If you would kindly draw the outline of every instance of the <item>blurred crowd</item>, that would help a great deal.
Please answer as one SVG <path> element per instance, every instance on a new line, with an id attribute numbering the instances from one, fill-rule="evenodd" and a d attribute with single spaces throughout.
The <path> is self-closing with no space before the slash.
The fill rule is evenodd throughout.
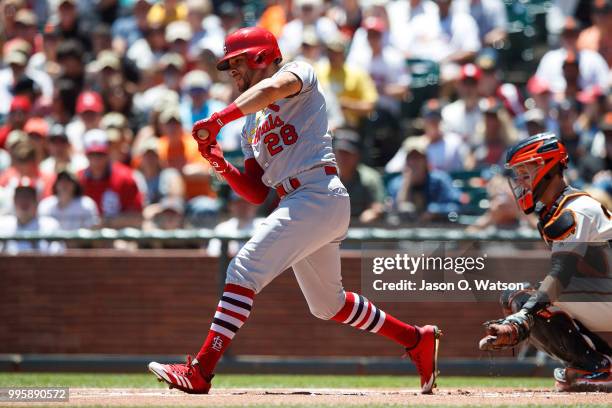
<path id="1" fill-rule="evenodd" d="M 530 227 L 529 221 L 520 215 L 503 175 L 504 151 L 525 136 L 551 130 L 566 144 L 570 153 L 569 181 L 576 187 L 588 190 L 610 208 L 612 193 L 612 97 L 612 3 L 608 0 L 511 1 L 497 0 L 131 0 L 0 0 L 0 229 L 2 233 L 133 227 L 147 230 L 209 227 L 221 233 L 252 230 L 278 202 L 272 191 L 265 205 L 257 209 L 232 193 L 214 175 L 191 138 L 191 125 L 229 104 L 237 95 L 228 75 L 215 70 L 227 34 L 243 26 L 259 25 L 276 34 L 285 62 L 299 58 L 314 64 L 326 99 L 340 175 L 351 196 L 353 225 L 466 227 L 471 230 Z M 240 138 L 242 122 L 238 120 L 223 128 L 218 139 L 229 160 L 241 165 Z M 545 23 L 518 26 L 519 17 L 538 7 Z M 43 243 L 13 242 L 14 250 L 28 249 Z M 219 253 L 219 241 L 209 244 L 210 253 Z"/>

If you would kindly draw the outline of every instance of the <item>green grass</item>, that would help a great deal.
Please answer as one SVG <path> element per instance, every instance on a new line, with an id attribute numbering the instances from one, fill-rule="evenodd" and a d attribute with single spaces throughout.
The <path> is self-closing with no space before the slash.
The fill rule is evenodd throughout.
<path id="1" fill-rule="evenodd" d="M 218 375 L 213 381 L 215 387 L 224 388 L 370 388 L 383 387 L 387 388 L 418 387 L 418 378 L 413 376 L 398 376 L 320 375 Z M 17 386 L 55 386 L 78 387 L 107 387 L 146 388 L 165 387 L 156 381 L 152 374 L 101 374 L 79 373 L 0 373 L 0 387 Z M 438 387 L 460 388 L 465 387 L 515 387 L 520 388 L 553 387 L 553 380 L 549 378 L 476 377 L 475 377 L 439 377 L 438 382 Z"/>

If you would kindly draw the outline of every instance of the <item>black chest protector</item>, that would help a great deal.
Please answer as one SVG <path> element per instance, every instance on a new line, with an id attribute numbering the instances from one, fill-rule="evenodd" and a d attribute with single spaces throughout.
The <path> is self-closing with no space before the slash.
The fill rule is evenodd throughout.
<path id="1" fill-rule="evenodd" d="M 539 218 L 538 229 L 543 239 L 549 244 L 555 241 L 559 241 L 564 239 L 571 234 L 575 232 L 576 228 L 576 220 L 574 212 L 570 209 L 565 209 L 564 206 L 569 199 L 589 194 L 569 186 L 567 186 L 552 205 L 548 211 L 539 202 L 536 208 L 536 212 Z"/>

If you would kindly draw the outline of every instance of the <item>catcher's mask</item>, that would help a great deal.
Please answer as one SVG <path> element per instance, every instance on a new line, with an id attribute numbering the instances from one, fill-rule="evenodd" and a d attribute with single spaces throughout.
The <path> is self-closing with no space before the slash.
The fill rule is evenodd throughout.
<path id="1" fill-rule="evenodd" d="M 533 212 L 542 195 L 550 183 L 554 174 L 562 174 L 563 169 L 567 167 L 568 156 L 565 146 L 551 133 L 542 133 L 530 137 L 512 147 L 507 153 L 505 169 L 508 180 L 518 206 L 526 215 Z"/>

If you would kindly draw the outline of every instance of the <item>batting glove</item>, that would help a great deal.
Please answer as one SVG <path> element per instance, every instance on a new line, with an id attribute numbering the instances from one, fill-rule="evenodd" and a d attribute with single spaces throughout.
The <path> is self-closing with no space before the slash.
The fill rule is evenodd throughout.
<path id="1" fill-rule="evenodd" d="M 198 143 L 215 144 L 217 136 L 222 127 L 228 123 L 245 115 L 240 110 L 235 103 L 232 103 L 219 112 L 213 113 L 209 118 L 198 121 L 195 123 L 192 129 L 192 136 Z M 201 138 L 200 131 L 206 131 L 207 135 L 204 139 Z"/>
<path id="2" fill-rule="evenodd" d="M 215 142 L 214 144 L 198 143 L 198 149 L 202 157 L 207 160 L 217 173 L 225 173 L 229 168 L 229 164 L 224 158 L 222 150 L 219 145 Z"/>

